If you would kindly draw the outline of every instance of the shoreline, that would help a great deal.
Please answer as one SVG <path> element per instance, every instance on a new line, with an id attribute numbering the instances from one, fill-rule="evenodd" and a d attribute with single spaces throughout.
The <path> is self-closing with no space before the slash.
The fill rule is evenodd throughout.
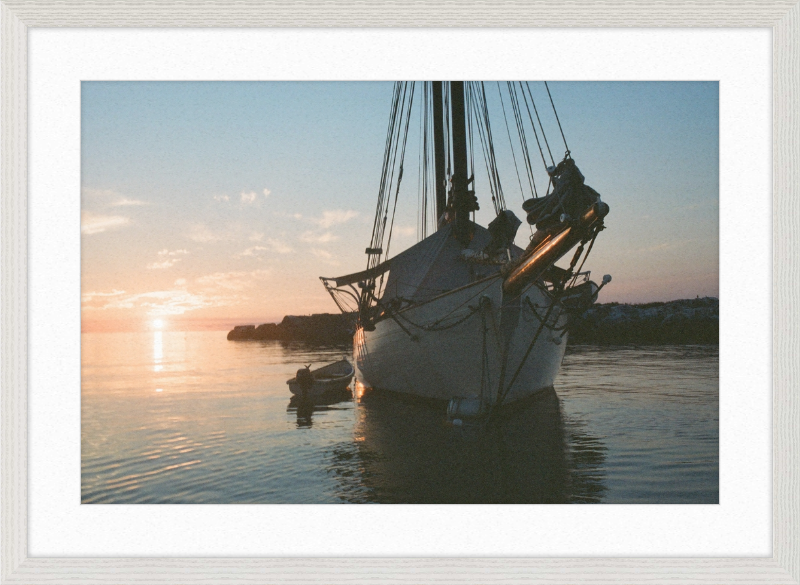
<path id="1" fill-rule="evenodd" d="M 719 299 L 712 297 L 691 299 L 635 304 L 610 303 L 596 304 L 579 316 L 573 316 L 570 325 L 568 343 L 578 345 L 668 344 L 672 345 L 719 344 Z M 263 340 L 298 341 L 315 344 L 351 343 L 355 324 L 355 315 L 322 313 L 302 316 L 286 315 L 280 323 L 268 323 L 257 325 L 238 325 L 227 334 L 227 339 L 233 341 L 259 341 Z"/>

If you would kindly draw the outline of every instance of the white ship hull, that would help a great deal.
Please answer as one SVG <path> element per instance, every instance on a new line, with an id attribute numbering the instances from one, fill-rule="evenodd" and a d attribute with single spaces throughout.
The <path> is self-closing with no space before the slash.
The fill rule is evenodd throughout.
<path id="1" fill-rule="evenodd" d="M 494 404 L 502 394 L 504 404 L 524 398 L 552 385 L 561 365 L 567 342 L 566 326 L 567 316 L 558 305 L 551 308 L 551 299 L 535 286 L 530 287 L 514 302 L 503 307 L 502 280 L 496 277 L 466 286 L 376 322 L 374 331 L 356 330 L 354 342 L 354 358 L 365 384 L 374 388 L 434 399 L 449 400 L 456 397 L 478 398 L 486 405 Z M 542 326 L 542 318 L 548 315 L 546 326 Z"/>

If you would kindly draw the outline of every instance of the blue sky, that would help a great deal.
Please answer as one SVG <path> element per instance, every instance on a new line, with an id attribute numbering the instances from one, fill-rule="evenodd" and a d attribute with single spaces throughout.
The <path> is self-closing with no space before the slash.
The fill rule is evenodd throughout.
<path id="1" fill-rule="evenodd" d="M 191 322 L 258 322 L 279 320 L 283 315 L 336 310 L 317 278 L 363 269 L 375 209 L 392 89 L 392 82 L 83 82 L 82 87 L 82 281 L 84 322 L 105 325 L 165 318 L 177 328 Z M 711 82 L 549 82 L 572 155 L 586 178 L 612 209 L 587 265 L 598 277 L 607 272 L 614 277 L 600 301 L 641 302 L 718 294 L 719 170 L 718 83 Z M 417 242 L 418 109 L 414 109 L 393 247 L 397 252 Z M 521 196 L 513 168 L 495 82 L 485 83 L 507 205 L 522 219 Z M 542 83 L 530 82 L 555 157 L 565 150 Z M 476 191 L 482 204 L 476 219 L 484 225 L 492 219 L 487 183 L 478 164 Z M 531 153 L 539 187 L 547 185 L 536 147 Z M 516 242 L 524 247 L 530 233 L 523 224 Z"/>

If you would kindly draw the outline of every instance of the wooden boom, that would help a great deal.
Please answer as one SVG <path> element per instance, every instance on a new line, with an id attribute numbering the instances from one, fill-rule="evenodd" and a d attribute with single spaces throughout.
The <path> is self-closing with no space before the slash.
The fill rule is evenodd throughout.
<path id="1" fill-rule="evenodd" d="M 559 233 L 549 236 L 538 246 L 521 259 L 505 278 L 503 285 L 504 292 L 512 295 L 520 292 L 523 288 L 536 280 L 549 268 L 572 248 L 590 235 L 592 230 L 609 213 L 609 206 L 601 201 L 597 201 L 575 223 L 566 227 Z"/>

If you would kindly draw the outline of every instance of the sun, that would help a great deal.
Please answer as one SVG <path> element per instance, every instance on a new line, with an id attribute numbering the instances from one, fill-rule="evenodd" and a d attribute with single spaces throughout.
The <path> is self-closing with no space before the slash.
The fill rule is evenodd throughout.
<path id="1" fill-rule="evenodd" d="M 161 319 L 155 319 L 152 321 L 152 325 L 154 329 L 163 329 L 164 325 L 164 321 Z"/>

